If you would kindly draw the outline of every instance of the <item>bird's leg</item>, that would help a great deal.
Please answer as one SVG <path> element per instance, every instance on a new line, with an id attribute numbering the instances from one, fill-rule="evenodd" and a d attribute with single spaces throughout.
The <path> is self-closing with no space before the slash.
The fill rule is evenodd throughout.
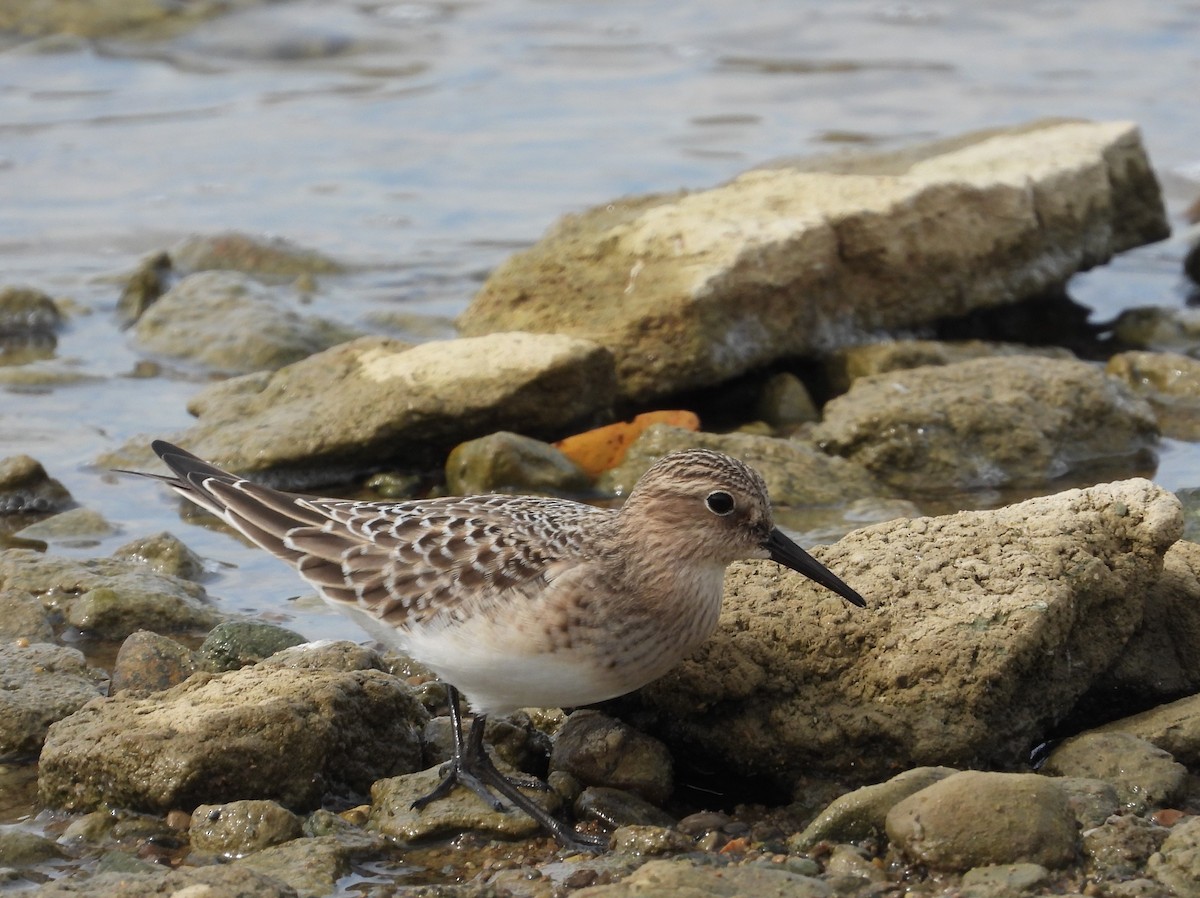
<path id="1" fill-rule="evenodd" d="M 485 764 L 494 767 L 483 746 L 483 733 L 486 719 L 485 715 L 478 715 L 474 718 L 468 735 L 465 739 L 457 689 L 447 686 L 454 744 L 454 752 L 451 761 L 443 768 L 444 774 L 440 783 L 429 793 L 416 799 L 411 806 L 419 811 L 433 801 L 448 796 L 456 785 L 462 785 L 469 789 L 496 811 L 504 811 L 504 804 L 488 791 L 487 787 L 475 771 Z"/>
<path id="2" fill-rule="evenodd" d="M 609 842 L 606 837 L 581 834 L 570 828 L 519 790 L 520 781 L 513 781 L 496 767 L 484 747 L 483 737 L 486 715 L 476 715 L 466 737 L 463 736 L 461 715 L 457 690 L 448 686 L 452 725 L 455 743 L 454 756 L 448 766 L 443 779 L 433 791 L 413 802 L 412 807 L 419 810 L 433 801 L 449 794 L 456 785 L 464 785 L 496 811 L 504 810 L 504 804 L 489 791 L 489 786 L 534 819 L 564 846 L 579 851 L 596 852 L 603 851 Z"/>

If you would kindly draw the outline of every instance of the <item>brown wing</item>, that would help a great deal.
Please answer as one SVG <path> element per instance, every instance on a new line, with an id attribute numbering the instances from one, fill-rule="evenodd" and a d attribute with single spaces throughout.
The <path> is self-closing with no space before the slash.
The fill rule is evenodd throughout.
<path id="1" fill-rule="evenodd" d="M 549 569 L 560 562 L 577 558 L 589 527 L 603 526 L 615 513 L 564 500 L 505 496 L 490 496 L 393 503 L 311 498 L 278 491 L 227 473 L 170 444 L 156 440 L 152 447 L 177 476 L 167 482 L 184 497 L 213 512 L 260 546 L 288 562 L 329 601 L 353 605 L 397 628 L 442 614 L 455 618 L 468 608 L 514 592 L 537 592 Z"/>

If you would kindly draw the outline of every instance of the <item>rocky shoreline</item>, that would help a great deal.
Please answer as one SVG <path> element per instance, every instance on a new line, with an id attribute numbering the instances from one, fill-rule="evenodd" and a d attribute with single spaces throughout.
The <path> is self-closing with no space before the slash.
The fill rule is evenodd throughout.
<path id="1" fill-rule="evenodd" d="M 344 642 L 310 643 L 285 628 L 220 612 L 204 588 L 204 564 L 174 535 L 143 536 L 108 557 L 75 560 L 52 547 L 107 526 L 28 457 L 0 462 L 6 546 L 0 553 L 0 791 L 41 810 L 35 825 L 0 826 L 0 879 L 31 894 L 387 895 L 476 896 L 1047 894 L 1181 898 L 1200 894 L 1200 554 L 1195 495 L 1170 493 L 1148 480 L 1161 434 L 1195 440 L 1200 398 L 1200 330 L 1191 311 L 1143 310 L 1123 316 L 1104 340 L 1013 339 L 1001 329 L 973 342 L 935 339 L 942 321 L 969 313 L 1011 317 L 1060 306 L 1067 277 L 1167 231 L 1155 180 L 1133 125 L 1058 121 L 964 136 L 902 154 L 761 168 L 711 191 L 627 200 L 569 219 L 495 273 L 460 321 L 463 337 L 414 345 L 304 317 L 290 297 L 338 268 L 297 248 L 231 235 L 154 254 L 127 282 L 121 313 L 151 370 L 174 366 L 223 375 L 190 403 L 196 424 L 171 439 L 221 464 L 295 490 L 338 485 L 391 498 L 454 488 L 533 491 L 614 501 L 664 452 L 699 445 L 735 454 L 762 471 L 785 526 L 839 541 L 813 553 L 869 599 L 859 611 L 765 561 L 730 568 L 719 633 L 668 676 L 599 710 L 532 709 L 490 726 L 499 761 L 550 783 L 530 795 L 594 832 L 611 832 L 611 850 L 597 859 L 561 851 L 522 813 L 491 811 L 467 793 L 412 811 L 450 749 L 445 689 L 405 659 Z M 55 383 L 54 334 L 63 316 L 52 298 L 4 286 L 0 317 L 22 362 L 2 369 L 10 383 Z M 639 429 L 599 477 L 550 441 L 664 404 L 696 412 L 704 429 L 660 423 Z M 98 467 L 155 470 L 141 438 L 96 461 Z M 989 508 L 988 490 L 1032 497 Z"/>

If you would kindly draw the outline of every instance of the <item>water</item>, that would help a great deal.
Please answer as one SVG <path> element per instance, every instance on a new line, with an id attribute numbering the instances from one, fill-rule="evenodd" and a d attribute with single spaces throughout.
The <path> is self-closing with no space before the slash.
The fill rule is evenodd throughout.
<path id="1" fill-rule="evenodd" d="M 563 215 L 626 194 L 711 186 L 772 158 L 861 146 L 884 148 L 984 127 L 1060 115 L 1137 121 L 1163 183 L 1177 236 L 1075 279 L 1070 290 L 1103 320 L 1132 305 L 1184 303 L 1182 210 L 1200 193 L 1200 130 L 1194 113 L 1200 78 L 1200 2 L 1019 2 L 987 7 L 965 2 L 922 3 L 698 0 L 688 4 L 523 0 L 464 3 L 298 0 L 257 7 L 202 24 L 183 36 L 159 41 L 58 39 L 0 47 L 0 284 L 29 284 L 68 301 L 75 310 L 59 342 L 58 361 L 92 377 L 91 381 L 32 392 L 0 391 L 0 457 L 25 451 L 39 459 L 83 504 L 101 511 L 122 529 L 116 536 L 64 552 L 97 556 L 134 537 L 170 528 L 213 563 L 211 589 L 225 609 L 284 619 L 310 636 L 362 638 L 354 626 L 310 599 L 291 600 L 306 590 L 287 568 L 225 535 L 182 524 L 166 491 L 94 469 L 93 459 L 137 434 L 164 435 L 188 425 L 185 403 L 203 382 L 181 376 L 130 378 L 140 357 L 116 325 L 117 275 L 182 236 L 230 229 L 284 236 L 356 266 L 348 277 L 324 279 L 315 310 L 361 326 L 380 309 L 450 317 L 463 309 L 488 271 Z M 1157 479 L 1170 489 L 1200 484 L 1200 452 L 1195 444 L 1164 441 Z"/>

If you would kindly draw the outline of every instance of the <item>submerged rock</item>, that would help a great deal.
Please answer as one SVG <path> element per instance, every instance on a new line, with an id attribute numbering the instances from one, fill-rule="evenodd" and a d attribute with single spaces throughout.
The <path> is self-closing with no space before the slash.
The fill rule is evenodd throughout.
<path id="1" fill-rule="evenodd" d="M 468 336 L 513 329 L 570 334 L 598 342 L 614 352 L 622 397 L 639 400 L 718 383 L 781 358 L 816 354 L 860 341 L 865 332 L 900 329 L 1057 290 L 1074 273 L 1108 260 L 1114 253 L 1169 235 L 1160 192 L 1134 124 L 1058 120 L 972 134 L 900 152 L 785 163 L 774 169 L 751 171 L 713 190 L 625 199 L 561 221 L 540 243 L 501 264 L 458 321 Z"/>
<path id="2" fill-rule="evenodd" d="M 779 777 L 811 770 L 835 771 L 855 779 L 878 779 L 913 765 L 1017 764 L 1054 723 L 1065 717 L 1099 674 L 1111 666 L 1142 619 L 1144 597 L 1162 574 L 1163 556 L 1182 530 L 1180 507 L 1174 496 L 1142 479 L 1059 493 L 995 510 L 889 522 L 862 529 L 814 555 L 867 598 L 867 609 L 851 608 L 833 594 L 769 562 L 735 563 L 728 572 L 719 630 L 691 658 L 634 696 L 643 710 L 632 721 L 672 745 L 686 745 L 745 773 Z"/>
<path id="3" fill-rule="evenodd" d="M 848 393 L 826 404 L 824 420 L 812 436 L 826 450 L 859 463 L 894 487 L 915 492 L 942 492 L 948 487 L 963 489 L 1009 485 L 1043 485 L 1085 464 L 1126 459 L 1143 464 L 1158 435 L 1156 420 L 1149 406 L 1121 383 L 1087 362 L 1029 357 L 979 359 L 938 367 L 924 367 L 857 379 Z"/>

